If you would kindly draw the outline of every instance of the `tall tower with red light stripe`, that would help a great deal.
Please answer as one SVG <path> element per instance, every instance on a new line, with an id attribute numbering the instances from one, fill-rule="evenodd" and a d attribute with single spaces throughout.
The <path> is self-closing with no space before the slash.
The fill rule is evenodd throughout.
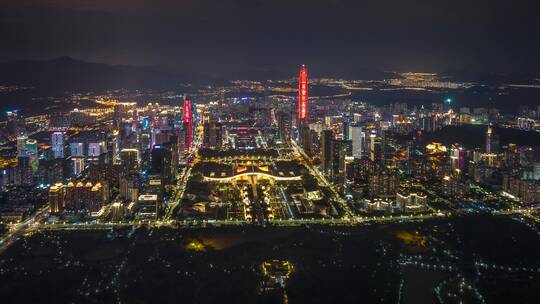
<path id="1" fill-rule="evenodd" d="M 183 118 L 184 140 L 184 152 L 188 152 L 192 144 L 193 137 L 192 120 L 192 112 L 190 99 L 186 97 L 184 101 L 183 110 Z"/>
<path id="2" fill-rule="evenodd" d="M 308 120 L 308 70 L 306 66 L 302 65 L 299 71 L 298 82 L 298 122 L 307 122 Z"/>

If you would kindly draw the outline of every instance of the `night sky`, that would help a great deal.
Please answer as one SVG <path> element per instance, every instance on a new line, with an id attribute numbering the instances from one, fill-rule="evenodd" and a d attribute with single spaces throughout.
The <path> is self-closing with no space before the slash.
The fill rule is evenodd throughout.
<path id="1" fill-rule="evenodd" d="M 391 70 L 441 71 L 451 68 L 464 68 L 483 71 L 520 72 L 540 72 L 540 0 L 457 0 L 451 1 L 429 0 L 336 0 L 332 1 L 312 0 L 96 0 L 3 0 L 0 12 L 0 60 L 27 59 L 47 59 L 62 56 L 71 56 L 83 60 L 118 64 L 141 65 L 162 65 L 174 69 L 194 69 L 206 72 L 225 73 L 243 70 L 284 70 L 305 63 L 323 72 L 334 72 L 347 69 L 372 68 Z"/>

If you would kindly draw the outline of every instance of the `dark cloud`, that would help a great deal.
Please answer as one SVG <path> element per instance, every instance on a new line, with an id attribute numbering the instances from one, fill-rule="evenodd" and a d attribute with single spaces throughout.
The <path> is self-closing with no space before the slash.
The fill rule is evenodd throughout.
<path id="1" fill-rule="evenodd" d="M 518 70 L 539 71 L 540 63 L 537 55 L 540 51 L 540 25 L 536 15 L 540 7 L 539 1 L 529 0 L 504 1 L 500 0 L 453 1 L 421 0 L 368 0 L 362 1 L 272 0 L 163 0 L 159 1 L 135 0 L 112 1 L 70 0 L 8 0 L 0 13 L 0 34 L 3 41 L 0 47 L 0 58 L 4 60 L 18 58 L 47 58 L 65 55 L 101 62 L 145 65 L 164 65 L 174 68 L 188 68 L 225 74 L 242 70 L 259 69 L 285 70 L 300 63 L 306 63 L 324 72 L 346 68 L 367 67 L 414 70 L 440 70 L 448 68 L 469 68 L 508 71 Z"/>

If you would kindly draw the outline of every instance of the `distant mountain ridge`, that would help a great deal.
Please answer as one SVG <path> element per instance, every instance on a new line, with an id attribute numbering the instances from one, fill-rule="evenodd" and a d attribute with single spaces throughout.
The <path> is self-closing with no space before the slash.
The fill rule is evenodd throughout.
<path id="1" fill-rule="evenodd" d="M 48 91 L 106 90 L 123 88 L 130 89 L 170 89 L 177 88 L 183 83 L 206 84 L 221 84 L 233 79 L 267 80 L 272 79 L 288 79 L 296 77 L 296 68 L 292 67 L 289 72 L 271 68 L 263 69 L 251 69 L 243 71 L 231 71 L 227 75 L 203 74 L 198 71 L 177 69 L 166 66 L 138 66 L 116 65 L 88 62 L 65 56 L 50 60 L 22 60 L 6 62 L 0 62 L 0 84 L 7 84 L 29 86 Z M 371 69 L 347 67 L 329 72 L 329 68 L 315 67 L 310 72 L 310 77 L 323 78 L 366 79 L 376 79 L 399 78 L 399 74 Z"/>
<path id="2" fill-rule="evenodd" d="M 169 88 L 178 87 L 182 82 L 193 81 L 196 77 L 192 74 L 190 75 L 159 70 L 152 67 L 143 67 L 105 64 L 101 63 L 94 63 L 77 60 L 70 57 L 61 57 L 47 61 L 29 60 L 23 60 L 0 63 L 0 84 L 9 84 L 31 86 L 45 90 L 94 90 L 127 88 L 131 89 L 160 88 Z"/>
<path id="3" fill-rule="evenodd" d="M 256 68 L 243 71 L 231 71 L 226 75 L 211 73 L 205 74 L 195 70 L 175 68 L 167 66 L 133 66 L 88 62 L 65 56 L 49 60 L 21 60 L 5 62 L 0 62 L 0 84 L 30 86 L 42 91 L 84 91 L 120 89 L 174 89 L 180 87 L 182 83 L 205 84 L 225 84 L 228 80 L 239 79 L 259 80 L 278 79 L 290 79 L 296 77 L 296 68 L 285 71 L 276 68 L 256 69 Z M 439 74 L 449 80 L 463 82 L 474 82 L 495 85 L 510 83 L 528 84 L 536 82 L 540 75 L 526 74 L 506 74 L 481 72 L 459 69 L 449 69 Z M 373 68 L 351 67 L 332 68 L 323 65 L 310 67 L 310 77 L 317 78 L 331 78 L 377 80 L 396 78 L 402 78 L 398 73 L 378 70 Z"/>

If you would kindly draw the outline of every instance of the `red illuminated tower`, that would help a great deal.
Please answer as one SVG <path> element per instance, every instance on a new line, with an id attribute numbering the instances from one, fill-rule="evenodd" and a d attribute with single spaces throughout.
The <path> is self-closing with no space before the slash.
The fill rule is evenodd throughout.
<path id="1" fill-rule="evenodd" d="M 192 112 L 190 100 L 189 98 L 185 98 L 184 102 L 183 111 L 183 117 L 184 135 L 185 133 L 184 140 L 184 144 L 185 142 L 184 148 L 184 152 L 188 152 L 192 144 L 192 137 L 193 133 L 192 126 Z"/>
<path id="2" fill-rule="evenodd" d="M 308 69 L 303 64 L 299 71 L 298 86 L 298 122 L 306 122 L 308 119 Z"/>

